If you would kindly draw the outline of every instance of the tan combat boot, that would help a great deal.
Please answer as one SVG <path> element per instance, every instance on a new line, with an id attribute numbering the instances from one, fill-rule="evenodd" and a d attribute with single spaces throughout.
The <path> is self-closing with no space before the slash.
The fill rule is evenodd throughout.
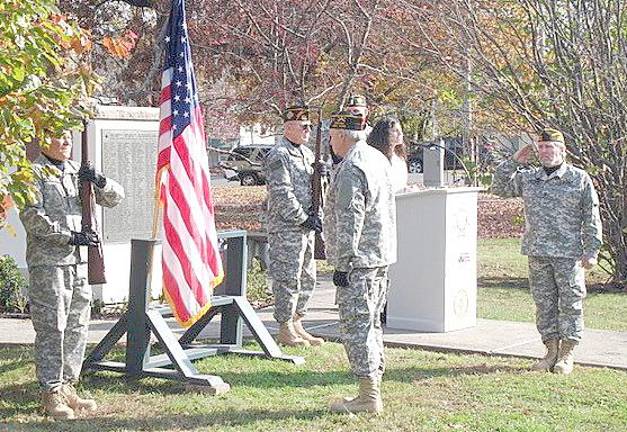
<path id="1" fill-rule="evenodd" d="M 345 398 L 334 402 L 330 405 L 331 412 L 340 413 L 357 413 L 361 412 L 376 413 L 380 413 L 383 409 L 383 405 L 380 393 L 379 381 L 378 378 L 372 377 L 374 378 L 359 378 L 359 393 L 357 397 L 352 399 Z"/>
<path id="2" fill-rule="evenodd" d="M 544 342 L 547 349 L 545 357 L 541 359 L 532 366 L 530 370 L 539 371 L 548 371 L 552 370 L 555 365 L 557 361 L 559 349 L 559 343 L 558 339 L 549 339 Z"/>
<path id="3" fill-rule="evenodd" d="M 72 408 L 68 404 L 60 389 L 55 389 L 48 391 L 44 391 L 42 395 L 42 404 L 46 413 L 55 419 L 62 420 L 68 420 L 75 419 L 75 414 Z"/>
<path id="4" fill-rule="evenodd" d="M 290 319 L 289 321 L 280 324 L 279 331 L 277 338 L 277 342 L 284 345 L 289 346 L 310 346 L 309 342 L 300 337 L 296 332 L 293 323 Z"/>
<path id="5" fill-rule="evenodd" d="M 558 359 L 554 367 L 554 373 L 568 375 L 573 371 L 574 363 L 574 357 L 573 352 L 577 342 L 570 340 L 562 340 L 561 343 Z"/>
<path id="6" fill-rule="evenodd" d="M 67 403 L 74 411 L 78 411 L 83 409 L 89 412 L 94 412 L 97 408 L 97 403 L 92 399 L 86 399 L 82 398 L 78 395 L 76 390 L 72 384 L 66 384 L 61 387 L 61 392 L 67 401 Z"/>
<path id="7" fill-rule="evenodd" d="M 306 331 L 302 324 L 302 316 L 295 313 L 293 323 L 296 334 L 303 339 L 307 341 L 313 346 L 320 346 L 325 342 L 323 338 L 316 337 L 312 335 Z"/>

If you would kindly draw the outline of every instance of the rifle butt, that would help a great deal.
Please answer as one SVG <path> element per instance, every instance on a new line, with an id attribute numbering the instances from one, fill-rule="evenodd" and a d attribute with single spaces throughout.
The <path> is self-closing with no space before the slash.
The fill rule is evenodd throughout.
<path id="1" fill-rule="evenodd" d="M 97 246 L 88 246 L 88 283 L 91 285 L 98 284 L 102 284 L 106 283 L 106 279 L 104 265 L 104 260 L 102 251 L 102 247 L 100 244 Z"/>
<path id="2" fill-rule="evenodd" d="M 316 233 L 315 235 L 314 250 L 314 259 L 322 260 L 326 259 L 325 247 L 325 243 L 321 233 Z"/>

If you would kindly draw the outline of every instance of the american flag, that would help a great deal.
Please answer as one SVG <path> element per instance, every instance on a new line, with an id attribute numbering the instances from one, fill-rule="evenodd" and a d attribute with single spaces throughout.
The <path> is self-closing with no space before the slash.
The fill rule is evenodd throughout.
<path id="1" fill-rule="evenodd" d="M 223 270 L 218 249 L 204 129 L 204 122 L 198 98 L 185 17 L 184 0 L 174 0 L 168 26 L 168 33 L 165 38 L 166 52 L 160 101 L 160 117 L 159 150 L 157 166 L 157 180 L 163 212 L 163 290 L 177 320 L 184 326 L 190 326 L 210 308 L 211 290 L 223 280 Z"/>

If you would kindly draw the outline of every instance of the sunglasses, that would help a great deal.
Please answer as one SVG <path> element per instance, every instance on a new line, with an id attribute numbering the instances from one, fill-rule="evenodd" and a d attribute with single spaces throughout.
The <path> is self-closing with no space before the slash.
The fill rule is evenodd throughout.
<path id="1" fill-rule="evenodd" d="M 313 126 L 310 124 L 305 124 L 300 127 L 304 130 L 311 130 Z"/>

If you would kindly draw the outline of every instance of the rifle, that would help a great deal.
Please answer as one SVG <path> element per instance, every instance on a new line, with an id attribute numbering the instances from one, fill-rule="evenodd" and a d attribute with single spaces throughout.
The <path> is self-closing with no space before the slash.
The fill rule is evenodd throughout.
<path id="1" fill-rule="evenodd" d="M 82 231 L 87 232 L 94 232 L 98 233 L 97 221 L 95 215 L 95 202 L 92 185 L 89 181 L 82 180 L 81 183 L 81 203 L 82 225 Z M 89 285 L 106 283 L 103 252 L 101 242 L 96 246 L 88 246 L 88 281 Z M 87 122 L 84 122 L 84 128 L 81 137 L 81 165 L 87 165 L 90 163 L 89 158 L 89 151 L 87 137 Z"/>
<path id="2" fill-rule="evenodd" d="M 315 159 L 314 164 L 314 172 L 312 178 L 312 200 L 313 214 L 318 215 L 320 210 L 323 206 L 324 195 L 326 187 L 325 181 L 322 177 L 320 169 L 322 164 L 321 157 L 322 120 L 322 111 L 321 107 L 317 107 L 318 117 L 318 121 L 316 139 L 314 150 Z M 315 233 L 314 256 L 315 259 L 326 259 L 324 238 L 322 233 Z"/>

